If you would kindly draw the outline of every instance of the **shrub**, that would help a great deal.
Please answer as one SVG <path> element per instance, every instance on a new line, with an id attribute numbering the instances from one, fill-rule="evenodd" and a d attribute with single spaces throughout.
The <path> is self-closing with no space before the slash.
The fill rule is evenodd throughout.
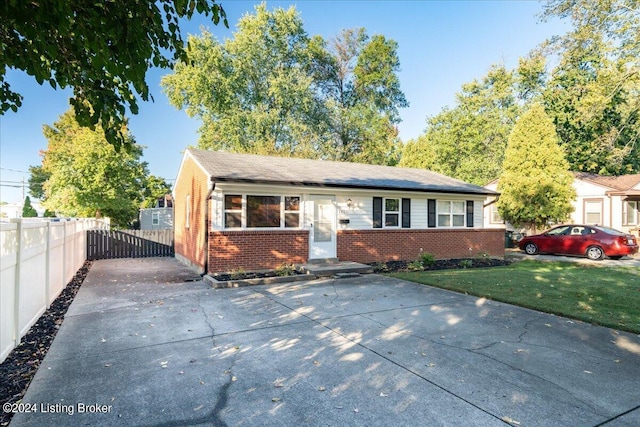
<path id="1" fill-rule="evenodd" d="M 389 266 L 384 262 L 377 262 L 374 268 L 374 271 L 377 272 L 389 272 Z"/>
<path id="2" fill-rule="evenodd" d="M 287 264 L 285 263 L 276 268 L 274 272 L 278 276 L 290 276 L 294 274 L 295 272 L 295 266 L 292 264 Z"/>
<path id="3" fill-rule="evenodd" d="M 246 271 L 242 268 L 238 268 L 240 269 L 233 269 L 229 274 L 229 275 L 232 280 L 236 280 L 243 279 L 246 275 Z"/>
<path id="4" fill-rule="evenodd" d="M 433 266 L 435 263 L 435 258 L 432 254 L 424 252 L 425 253 L 421 253 L 418 262 L 419 262 L 423 265 L 422 266 L 426 268 L 426 267 Z"/>
<path id="5" fill-rule="evenodd" d="M 424 266 L 421 260 L 416 260 L 407 264 L 407 269 L 409 269 L 411 271 L 419 271 L 424 269 Z"/>
<path id="6" fill-rule="evenodd" d="M 473 261 L 470 259 L 464 259 L 460 261 L 459 265 L 463 268 L 471 268 L 473 265 Z"/>

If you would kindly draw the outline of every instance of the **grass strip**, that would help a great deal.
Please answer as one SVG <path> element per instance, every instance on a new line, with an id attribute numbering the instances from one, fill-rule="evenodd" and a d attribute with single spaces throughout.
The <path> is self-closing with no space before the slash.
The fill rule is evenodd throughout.
<path id="1" fill-rule="evenodd" d="M 616 268 L 589 266 L 564 262 L 543 262 L 526 260 L 503 267 L 480 269 L 467 269 L 389 273 L 388 276 L 503 302 L 630 332 L 640 333 L 640 268 Z"/>

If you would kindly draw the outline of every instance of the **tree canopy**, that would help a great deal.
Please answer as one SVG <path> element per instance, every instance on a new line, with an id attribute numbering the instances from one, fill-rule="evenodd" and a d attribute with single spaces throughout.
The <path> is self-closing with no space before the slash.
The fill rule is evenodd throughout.
<path id="1" fill-rule="evenodd" d="M 508 70 L 503 66 L 493 66 L 483 78 L 464 85 L 461 92 L 456 95 L 457 105 L 453 108 L 444 108 L 438 115 L 427 118 L 427 128 L 425 134 L 416 139 L 405 144 L 400 162 L 401 166 L 425 168 L 483 186 L 500 174 L 508 137 L 520 112 L 517 89 L 517 73 Z"/>
<path id="2" fill-rule="evenodd" d="M 605 175 L 616 175 L 640 172 L 640 18 L 640 3 L 636 0 L 599 1 L 575 0 L 552 0 L 546 4 L 543 17 L 548 18 L 556 16 L 571 19 L 573 27 L 568 33 L 551 41 L 546 49 L 559 56 L 559 64 L 552 72 L 543 95 L 544 103 L 548 113 L 553 119 L 573 170 L 587 171 Z"/>
<path id="3" fill-rule="evenodd" d="M 66 216 L 93 216 L 98 213 L 111 219 L 115 227 L 128 227 L 137 216 L 138 210 L 146 198 L 157 198 L 158 187 L 162 186 L 163 195 L 170 187 L 161 180 L 149 175 L 147 164 L 140 161 L 142 149 L 124 127 L 121 132 L 128 137 L 127 143 L 132 149 L 117 151 L 114 146 L 107 142 L 103 131 L 90 129 L 80 126 L 75 119 L 74 112 L 70 110 L 65 113 L 52 126 L 44 125 L 44 134 L 48 141 L 47 149 L 42 152 L 42 167 L 31 168 L 38 176 L 47 178 L 42 185 L 43 205 L 48 209 Z"/>
<path id="4" fill-rule="evenodd" d="M 257 5 L 254 14 L 247 14 L 239 20 L 234 36 L 221 42 L 208 33 L 189 38 L 190 63 L 178 62 L 174 74 L 163 77 L 162 83 L 171 103 L 202 121 L 199 144 L 201 148 L 224 149 L 231 151 L 306 157 L 315 157 L 377 163 L 388 163 L 396 149 L 398 141 L 395 125 L 399 120 L 398 109 L 407 105 L 398 81 L 399 62 L 396 43 L 380 35 L 369 37 L 364 29 L 346 30 L 329 43 L 319 36 L 309 37 L 295 8 L 267 10 L 266 4 Z"/>
<path id="5" fill-rule="evenodd" d="M 640 3 L 636 0 L 596 1 L 584 0 L 549 0 L 543 7 L 543 19 L 558 17 L 571 20 L 572 28 L 568 33 L 545 42 L 534 48 L 528 56 L 520 59 L 515 70 L 508 70 L 503 66 L 493 66 L 485 77 L 464 85 L 456 98 L 456 106 L 443 108 L 439 114 L 427 118 L 427 128 L 422 136 L 405 144 L 400 165 L 431 169 L 461 179 L 483 185 L 501 175 L 506 142 L 516 120 L 533 103 L 541 103 L 553 122 L 571 170 L 592 172 L 604 175 L 617 175 L 640 172 L 640 52 Z"/>
<path id="6" fill-rule="evenodd" d="M 518 227 L 525 226 L 536 228 L 545 226 L 551 222 L 559 222 L 567 219 L 574 208 L 571 203 L 576 196 L 573 186 L 573 176 L 568 170 L 569 165 L 565 158 L 565 154 L 560 146 L 553 122 L 546 114 L 542 105 L 536 103 L 518 119 L 510 135 L 505 155 L 503 171 L 499 179 L 498 190 L 501 194 L 497 202 L 498 210 L 503 219 Z"/>
<path id="7" fill-rule="evenodd" d="M 180 30 L 180 18 L 189 19 L 196 13 L 212 16 L 213 24 L 227 23 L 225 11 L 213 0 L 176 0 L 102 1 L 88 2 L 80 0 L 52 1 L 5 0 L 0 7 L 0 114 L 10 110 L 17 111 L 22 103 L 22 96 L 13 90 L 5 78 L 8 67 L 21 70 L 34 77 L 39 84 L 49 83 L 54 89 L 73 87 L 73 96 L 70 101 L 74 108 L 76 121 L 81 125 L 94 129 L 97 124 L 103 128 L 106 139 L 117 148 L 131 142 L 123 130 L 127 108 L 133 115 L 138 113 L 138 97 L 147 102 L 151 96 L 145 77 L 150 67 L 171 68 L 176 60 L 186 60 L 187 56 Z"/>

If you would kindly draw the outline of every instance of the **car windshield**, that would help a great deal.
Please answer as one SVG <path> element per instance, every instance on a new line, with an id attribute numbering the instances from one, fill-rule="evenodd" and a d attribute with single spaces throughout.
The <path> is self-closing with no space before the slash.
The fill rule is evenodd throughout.
<path id="1" fill-rule="evenodd" d="M 594 228 L 611 235 L 618 236 L 625 236 L 628 234 L 612 228 L 600 226 L 595 226 Z"/>

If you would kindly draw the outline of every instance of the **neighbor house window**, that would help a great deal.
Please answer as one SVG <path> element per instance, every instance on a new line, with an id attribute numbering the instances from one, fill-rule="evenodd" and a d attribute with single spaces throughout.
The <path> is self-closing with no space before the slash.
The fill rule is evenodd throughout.
<path id="1" fill-rule="evenodd" d="M 160 222 L 159 217 L 159 212 L 152 212 L 152 225 L 159 225 Z"/>
<path id="2" fill-rule="evenodd" d="M 225 228 L 240 228 L 244 227 L 249 228 L 298 228 L 300 225 L 300 206 L 301 198 L 297 196 L 251 195 L 224 195 L 224 224 Z"/>
<path id="3" fill-rule="evenodd" d="M 399 225 L 400 199 L 391 198 L 385 198 L 384 201 L 384 211 L 385 227 L 398 227 Z"/>
<path id="4" fill-rule="evenodd" d="M 625 201 L 623 204 L 623 225 L 637 225 L 640 221 L 640 201 Z"/>
<path id="5" fill-rule="evenodd" d="M 225 228 L 238 228 L 242 227 L 242 195 L 225 195 L 224 202 L 224 224 Z"/>
<path id="6" fill-rule="evenodd" d="M 602 224 L 602 200 L 584 200 L 584 216 L 586 224 Z"/>
<path id="7" fill-rule="evenodd" d="M 465 201 L 439 201 L 437 203 L 437 223 L 438 227 L 464 227 L 465 223 Z"/>
<path id="8" fill-rule="evenodd" d="M 493 223 L 502 223 L 504 222 L 499 212 L 497 207 L 498 206 L 494 203 L 490 205 L 490 222 Z"/>

